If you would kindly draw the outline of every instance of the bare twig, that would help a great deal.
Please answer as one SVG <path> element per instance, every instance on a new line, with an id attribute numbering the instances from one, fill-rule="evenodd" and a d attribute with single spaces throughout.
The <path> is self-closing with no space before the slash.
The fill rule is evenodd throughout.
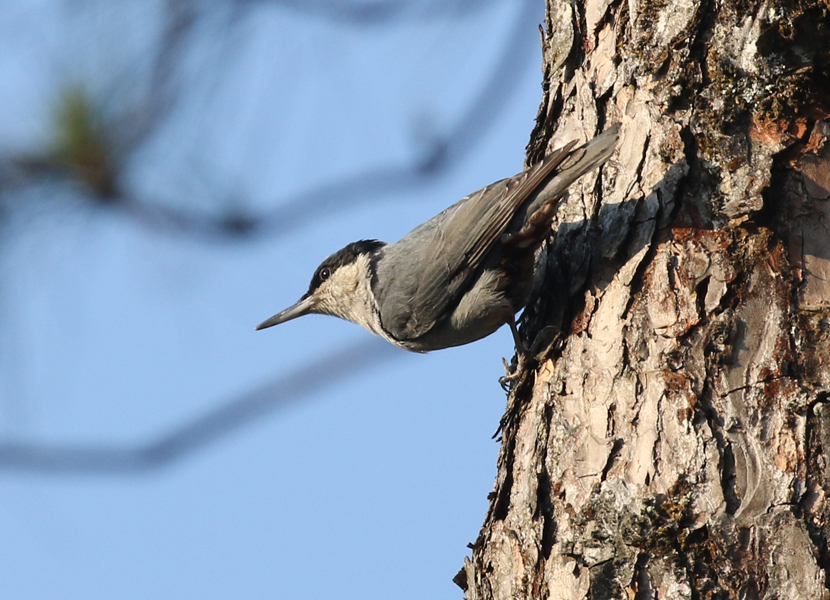
<path id="1" fill-rule="evenodd" d="M 405 353 L 378 339 L 372 338 L 328 354 L 321 359 L 215 408 L 143 443 L 123 446 L 97 445 L 53 445 L 38 443 L 10 442 L 0 443 L 0 470 L 38 472 L 48 474 L 77 474 L 86 473 L 109 474 L 127 474 L 158 469 L 195 453 L 236 431 L 290 404 L 306 399 L 322 390 L 382 364 Z"/>

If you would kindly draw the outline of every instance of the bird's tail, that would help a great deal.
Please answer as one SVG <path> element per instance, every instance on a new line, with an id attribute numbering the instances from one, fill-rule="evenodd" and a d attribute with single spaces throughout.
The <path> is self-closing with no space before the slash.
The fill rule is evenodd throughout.
<path id="1" fill-rule="evenodd" d="M 540 243 L 548 234 L 551 222 L 557 209 L 559 201 L 565 194 L 570 186 L 583 175 L 604 164 L 612 154 L 616 147 L 619 135 L 620 124 L 616 124 L 585 144 L 570 151 L 548 178 L 547 182 L 541 185 L 530 202 L 525 213 L 527 216 L 520 230 L 504 239 L 504 243 L 519 248 L 526 248 Z"/>

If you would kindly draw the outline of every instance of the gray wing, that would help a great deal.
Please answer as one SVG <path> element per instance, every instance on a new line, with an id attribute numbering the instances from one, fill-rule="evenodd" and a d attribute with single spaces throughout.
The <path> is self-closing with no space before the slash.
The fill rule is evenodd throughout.
<path id="1" fill-rule="evenodd" d="M 509 179 L 499 181 L 473 193 L 415 229 L 397 243 L 386 247 L 382 259 L 377 263 L 376 295 L 379 300 L 381 322 L 386 330 L 399 340 L 411 340 L 424 335 L 457 303 L 470 284 L 487 254 L 499 240 L 517 211 L 551 175 L 560 163 L 571 155 L 572 143 L 548 155 L 529 169 Z M 560 194 L 577 178 L 597 164 L 593 164 L 576 175 L 569 177 Z M 612 151 L 617 139 L 614 132 L 606 156 Z M 570 161 L 574 173 L 584 160 Z M 574 152 L 583 152 L 583 147 Z"/>

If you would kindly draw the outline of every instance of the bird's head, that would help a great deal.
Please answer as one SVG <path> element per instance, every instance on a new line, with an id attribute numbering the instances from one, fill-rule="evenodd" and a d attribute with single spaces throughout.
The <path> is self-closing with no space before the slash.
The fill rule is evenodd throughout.
<path id="1" fill-rule="evenodd" d="M 349 320 L 365 327 L 373 332 L 375 328 L 374 300 L 371 293 L 371 281 L 374 274 L 374 262 L 379 250 L 386 244 L 377 240 L 362 240 L 350 244 L 325 259 L 315 271 L 308 290 L 298 302 L 259 324 L 257 330 L 268 328 L 308 314 L 326 314 Z"/>

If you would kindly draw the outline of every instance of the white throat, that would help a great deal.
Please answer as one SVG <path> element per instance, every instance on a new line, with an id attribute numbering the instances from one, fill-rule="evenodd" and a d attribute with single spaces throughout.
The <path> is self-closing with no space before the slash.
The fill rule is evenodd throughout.
<path id="1" fill-rule="evenodd" d="M 317 306 L 317 311 L 350 321 L 363 327 L 373 333 L 389 339 L 381 326 L 378 309 L 371 288 L 370 259 L 365 255 L 359 255 L 354 263 L 339 268 L 332 273 L 331 277 L 326 283 L 326 294 L 320 300 Z"/>

